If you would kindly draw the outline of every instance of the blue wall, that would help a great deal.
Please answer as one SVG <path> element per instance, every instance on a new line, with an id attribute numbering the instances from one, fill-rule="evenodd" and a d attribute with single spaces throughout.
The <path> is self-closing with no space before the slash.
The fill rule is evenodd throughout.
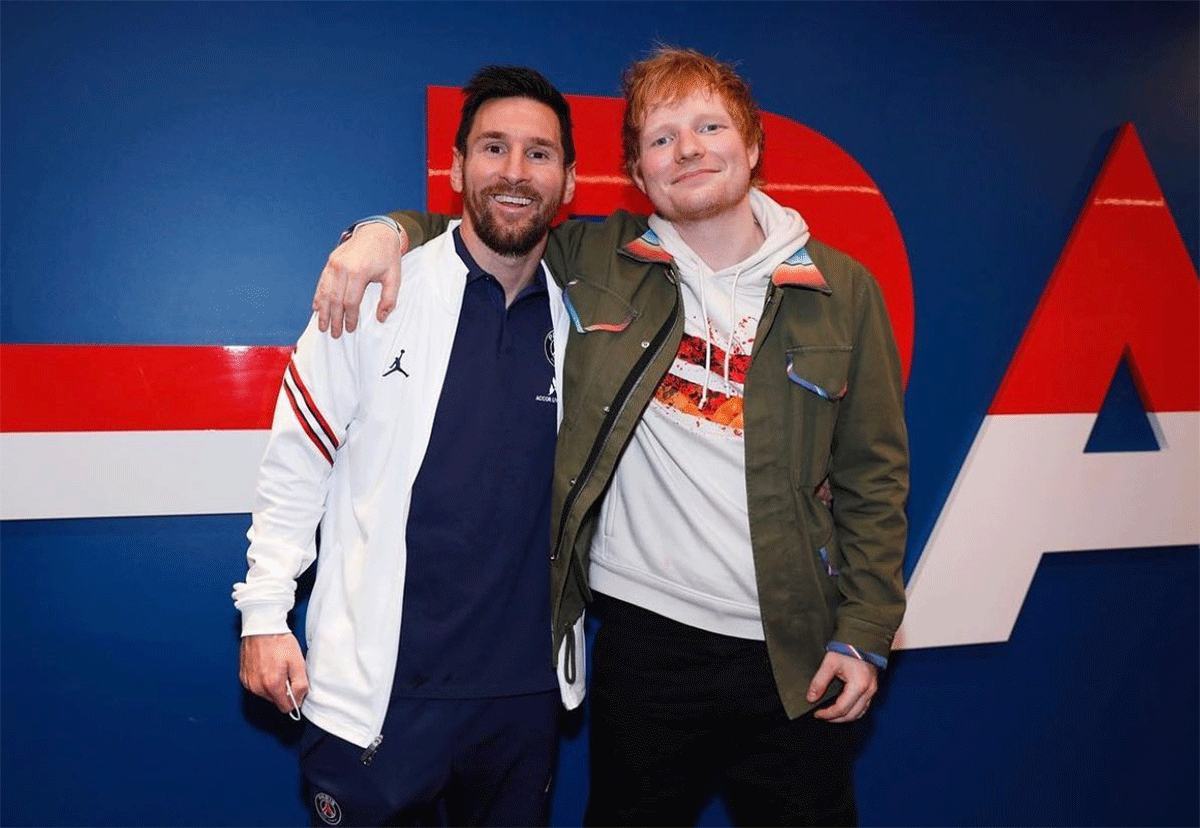
<path id="1" fill-rule="evenodd" d="M 910 255 L 916 307 L 915 346 L 908 400 L 913 461 L 911 572 L 1120 124 L 1134 122 L 1193 261 L 1198 260 L 1198 10 L 1196 4 L 370 3 L 5 3 L 1 6 L 0 335 L 4 343 L 291 344 L 304 326 L 315 279 L 337 232 L 354 217 L 424 202 L 424 87 L 460 84 L 482 62 L 538 66 L 567 93 L 616 95 L 620 69 L 659 39 L 739 60 L 763 108 L 806 124 L 840 143 L 872 174 L 895 212 Z M 3 825 L 287 825 L 304 823 L 294 752 L 297 730 L 242 692 L 236 678 L 237 626 L 228 588 L 243 574 L 246 516 L 0 522 Z M 1079 552 L 1044 558 L 1009 643 L 900 652 L 888 674 L 859 767 L 861 820 L 876 825 L 1197 825 L 1199 556 L 1190 548 Z M 585 732 L 577 716 L 564 746 L 553 820 L 577 824 L 586 790 Z M 725 813 L 716 803 L 704 821 L 720 825 Z"/>

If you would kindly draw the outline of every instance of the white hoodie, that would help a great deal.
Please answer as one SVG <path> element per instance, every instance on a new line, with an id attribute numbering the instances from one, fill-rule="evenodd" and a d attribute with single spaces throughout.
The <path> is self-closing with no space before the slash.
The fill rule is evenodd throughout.
<path id="1" fill-rule="evenodd" d="M 590 584 L 596 590 L 700 629 L 743 638 L 763 640 L 748 517 L 742 420 L 743 382 L 771 275 L 777 267 L 808 241 L 808 228 L 801 216 L 754 189 L 750 191 L 751 210 L 767 238 L 757 251 L 735 266 L 714 272 L 683 241 L 670 223 L 653 215 L 649 225 L 676 263 L 685 311 L 684 337 L 674 362 L 658 388 L 615 472 L 612 486 L 601 507 L 600 526 L 591 546 Z"/>

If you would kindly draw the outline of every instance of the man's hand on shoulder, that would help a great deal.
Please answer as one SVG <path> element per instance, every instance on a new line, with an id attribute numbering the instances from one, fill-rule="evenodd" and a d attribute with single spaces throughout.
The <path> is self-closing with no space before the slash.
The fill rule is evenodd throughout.
<path id="1" fill-rule="evenodd" d="M 308 682 L 304 659 L 297 640 L 292 633 L 245 636 L 241 640 L 240 663 L 240 681 L 247 690 L 275 704 L 281 712 L 290 714 L 302 704 L 308 691 Z M 289 680 L 291 685 L 291 698 L 288 694 Z"/>
<path id="2" fill-rule="evenodd" d="M 352 235 L 332 251 L 321 274 L 312 306 L 318 317 L 318 326 L 321 331 L 329 331 L 335 339 L 344 331 L 353 333 L 359 321 L 359 309 L 367 285 L 372 282 L 382 283 L 382 292 L 376 314 L 378 321 L 383 322 L 395 307 L 400 284 L 400 260 L 407 248 L 402 234 L 388 224 L 372 222 L 358 225 Z"/>

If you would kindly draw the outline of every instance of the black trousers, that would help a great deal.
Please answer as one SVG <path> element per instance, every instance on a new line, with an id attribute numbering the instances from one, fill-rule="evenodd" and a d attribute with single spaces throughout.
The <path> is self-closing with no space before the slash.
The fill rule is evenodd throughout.
<path id="1" fill-rule="evenodd" d="M 764 642 L 729 637 L 693 628 L 616 599 L 599 596 L 594 612 L 601 622 L 593 647 L 590 731 L 591 788 L 584 823 L 589 826 L 692 826 L 714 792 L 723 793 L 735 823 L 742 826 L 804 825 L 837 826 L 857 824 L 852 772 L 859 730 L 855 724 L 829 724 L 808 714 L 790 721 L 779 700 Z"/>

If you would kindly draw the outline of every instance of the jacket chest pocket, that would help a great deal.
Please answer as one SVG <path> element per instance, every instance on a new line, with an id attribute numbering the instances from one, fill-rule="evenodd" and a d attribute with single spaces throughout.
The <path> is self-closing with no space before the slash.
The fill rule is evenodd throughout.
<path id="1" fill-rule="evenodd" d="M 619 387 L 625 376 L 612 374 L 628 368 L 629 360 L 626 355 L 634 333 L 628 330 L 639 316 L 638 310 L 622 295 L 606 287 L 599 280 L 578 271 L 563 287 L 562 298 L 571 326 L 565 350 L 564 365 L 564 411 L 563 430 L 570 431 L 575 428 L 581 410 L 587 411 L 599 399 L 607 399 L 608 392 L 600 389 Z"/>
<path id="2" fill-rule="evenodd" d="M 827 477 L 834 432 L 842 399 L 846 395 L 852 347 L 847 345 L 815 345 L 788 348 L 785 367 L 789 388 L 790 445 L 793 482 L 797 487 L 818 486 Z"/>

